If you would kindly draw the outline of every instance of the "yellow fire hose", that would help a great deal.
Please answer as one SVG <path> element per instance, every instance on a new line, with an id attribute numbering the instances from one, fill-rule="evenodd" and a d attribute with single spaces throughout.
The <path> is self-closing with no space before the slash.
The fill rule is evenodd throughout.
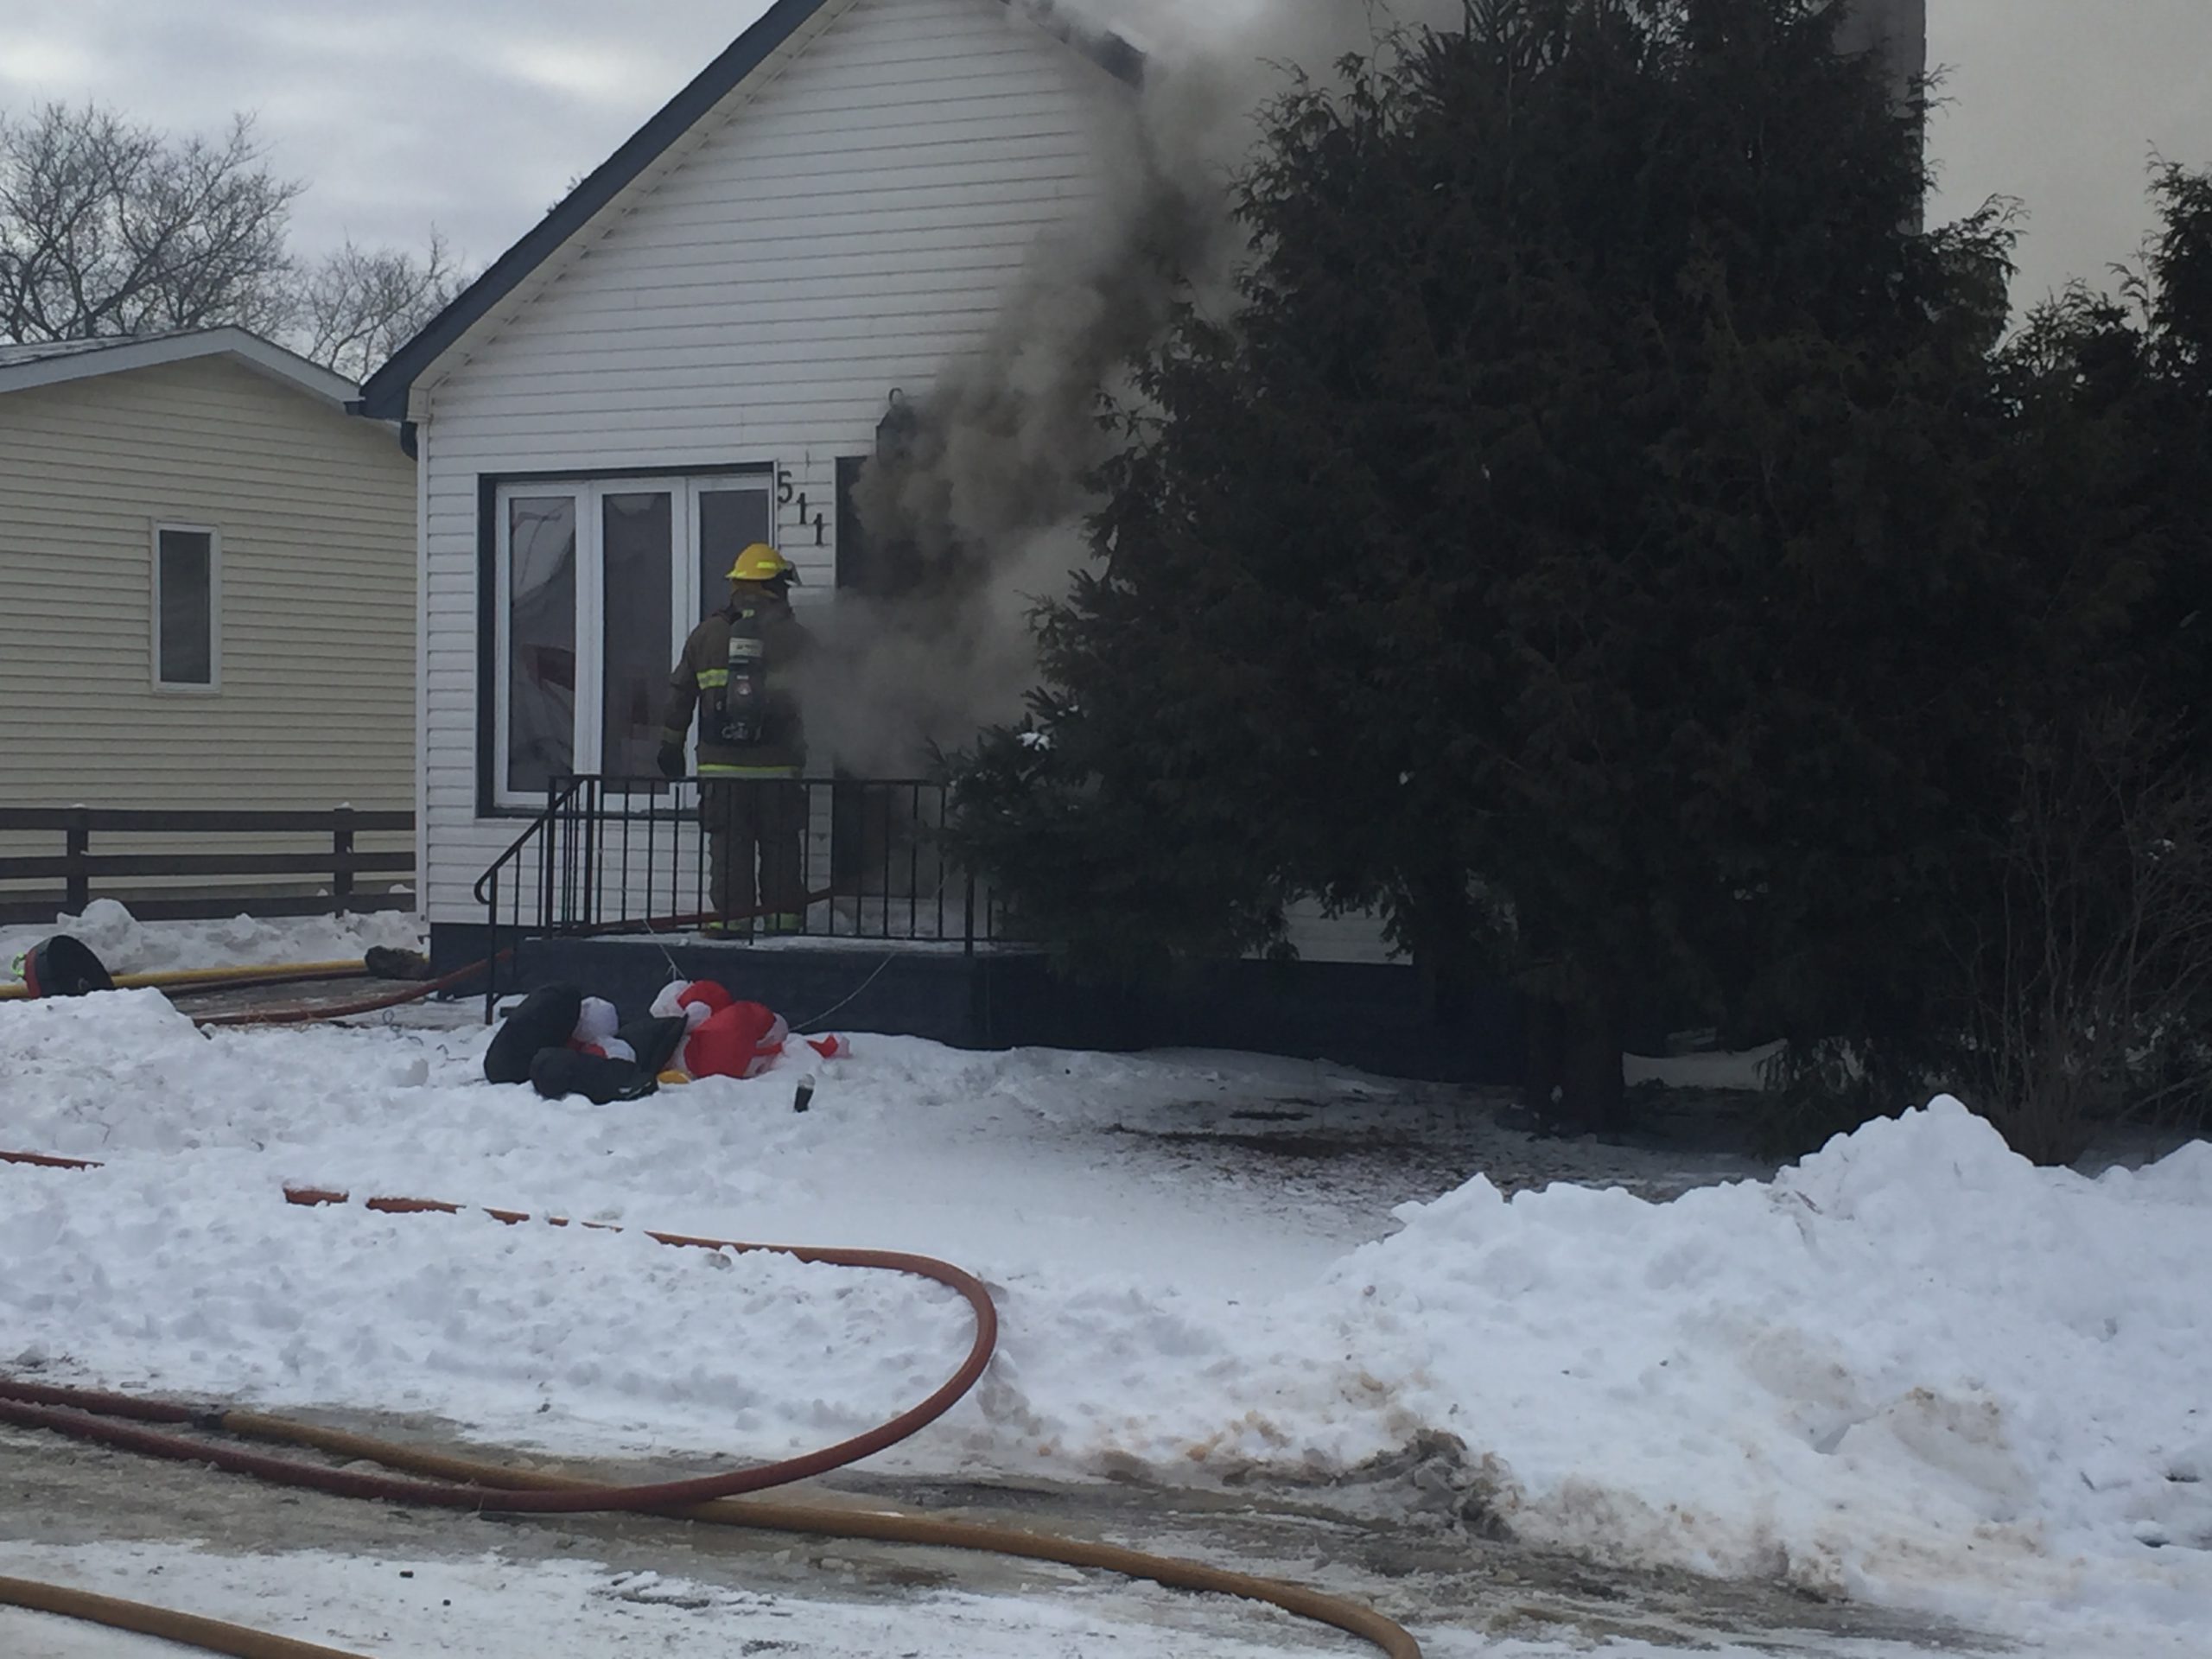
<path id="1" fill-rule="evenodd" d="M 114 983 L 117 989 L 193 990 L 304 981 L 333 981 L 368 976 L 363 961 L 358 960 L 299 964 L 266 964 L 226 968 L 203 968 L 115 976 Z M 0 1001 L 29 1000 L 29 987 L 18 983 L 0 987 Z"/>

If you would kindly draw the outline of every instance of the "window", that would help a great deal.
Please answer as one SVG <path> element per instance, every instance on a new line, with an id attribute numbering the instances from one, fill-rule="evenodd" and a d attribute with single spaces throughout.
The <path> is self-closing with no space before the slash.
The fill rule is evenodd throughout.
<path id="1" fill-rule="evenodd" d="M 219 618 L 220 571 L 219 537 L 213 529 L 158 524 L 154 530 L 152 601 L 153 683 L 157 690 L 211 693 L 219 689 Z"/>
<path id="2" fill-rule="evenodd" d="M 542 805 L 550 782 L 570 772 L 648 780 L 657 778 L 656 757 L 671 670 L 690 629 L 727 597 L 727 574 L 743 546 L 774 538 L 770 477 L 765 473 L 702 479 L 602 480 L 505 485 L 496 490 L 497 706 L 493 714 L 493 801 L 498 807 Z"/>
<path id="3" fill-rule="evenodd" d="M 576 609 L 576 503 L 572 497 L 520 497 L 506 502 L 504 525 L 507 547 L 505 615 L 508 630 L 506 688 L 508 753 L 502 788 L 543 792 L 550 778 L 573 769 L 577 680 L 575 626 Z"/>

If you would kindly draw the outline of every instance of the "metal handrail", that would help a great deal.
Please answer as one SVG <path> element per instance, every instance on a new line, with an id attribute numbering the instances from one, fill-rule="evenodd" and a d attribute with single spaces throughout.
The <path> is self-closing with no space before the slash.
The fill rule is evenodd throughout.
<path id="1" fill-rule="evenodd" d="M 632 931 L 669 932 L 760 922 L 771 931 L 809 937 L 975 947 L 995 938 L 998 907 L 972 873 L 945 855 L 943 832 L 950 793 L 944 780 L 924 778 L 670 779 L 658 775 L 560 774 L 549 783 L 545 807 L 474 887 L 474 897 L 486 908 L 488 944 L 495 959 L 506 937 L 581 938 Z M 716 785 L 747 783 L 799 792 L 800 865 L 781 876 L 805 898 L 783 912 L 724 911 L 707 895 L 716 829 L 706 809 Z M 526 877 L 518 868 L 534 854 L 537 866 Z M 763 843 L 760 881 L 769 882 Z"/>
<path id="2" fill-rule="evenodd" d="M 549 791 L 548 804 L 531 824 L 474 885 L 473 894 L 479 904 L 486 902 L 486 886 L 494 883 L 502 870 L 519 859 L 532 840 L 550 832 L 550 826 L 559 812 L 567 807 L 588 780 L 580 777 L 573 779 L 569 788 L 556 796 Z"/>
<path id="3" fill-rule="evenodd" d="M 543 840 L 550 855 L 553 828 L 590 780 L 576 777 L 563 791 L 549 782 L 546 808 L 474 885 L 473 894 L 486 907 L 485 1019 L 489 1025 L 495 1012 L 502 963 L 511 963 L 527 930 L 522 926 L 518 903 L 513 928 L 517 937 L 514 946 L 502 950 L 499 911 L 501 877 L 509 867 L 518 863 L 534 842 Z M 541 873 L 550 873 L 550 856 L 540 856 Z"/>

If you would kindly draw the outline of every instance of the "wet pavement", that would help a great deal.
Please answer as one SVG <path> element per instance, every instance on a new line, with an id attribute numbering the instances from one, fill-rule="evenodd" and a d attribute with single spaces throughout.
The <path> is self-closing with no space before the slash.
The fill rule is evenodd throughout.
<path id="1" fill-rule="evenodd" d="M 1961 1656 L 1999 1650 L 1974 1633 L 1849 1604 L 1821 1601 L 1780 1585 L 1718 1581 L 1684 1573 L 1605 1570 L 1565 1554 L 1520 1548 L 1446 1515 L 1377 1516 L 1406 1471 L 1373 1470 L 1373 1486 L 1224 1493 L 1118 1481 L 1081 1484 L 844 1475 L 776 1494 L 793 1500 L 902 1510 L 1109 1542 L 1310 1586 L 1375 1606 L 1435 1646 L 1475 1652 L 1491 1637 L 1584 1644 L 1624 1637 L 1691 1652 L 1729 1643 L 1780 1655 L 1842 1656 L 1878 1642 L 1888 1650 Z M 214 1554 L 273 1556 L 308 1549 L 389 1562 L 397 1578 L 423 1560 L 601 1563 L 610 1574 L 607 1594 L 623 1594 L 621 1574 L 656 1574 L 709 1590 L 853 1603 L 947 1589 L 999 1598 L 1051 1597 L 1096 1581 L 1078 1570 L 974 1553 L 824 1539 L 636 1516 L 490 1517 L 334 1498 L 13 1429 L 0 1429 L 0 1546 L 189 1541 Z M 1363 1644 L 1320 1629 L 1255 1628 L 1242 1603 L 1143 1588 L 1117 1599 L 1119 1611 L 1281 1644 L 1281 1651 L 1365 1651 Z M 480 1457 L 446 1425 L 324 1415 L 316 1420 Z M 644 1467 L 596 1464 L 580 1471 L 613 1480 L 645 1478 Z"/>

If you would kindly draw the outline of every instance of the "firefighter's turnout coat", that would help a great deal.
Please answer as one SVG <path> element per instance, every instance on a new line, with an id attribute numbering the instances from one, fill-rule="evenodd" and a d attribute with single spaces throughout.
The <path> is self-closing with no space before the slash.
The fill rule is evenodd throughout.
<path id="1" fill-rule="evenodd" d="M 709 616 L 690 633 L 673 672 L 662 739 L 664 746 L 683 746 L 696 708 L 699 721 L 697 775 L 703 779 L 797 778 L 804 766 L 804 747 L 798 704 L 791 690 L 791 669 L 808 647 L 808 637 L 786 601 L 767 594 L 739 593 L 723 610 Z M 747 697 L 747 677 L 753 677 L 752 697 Z"/>

